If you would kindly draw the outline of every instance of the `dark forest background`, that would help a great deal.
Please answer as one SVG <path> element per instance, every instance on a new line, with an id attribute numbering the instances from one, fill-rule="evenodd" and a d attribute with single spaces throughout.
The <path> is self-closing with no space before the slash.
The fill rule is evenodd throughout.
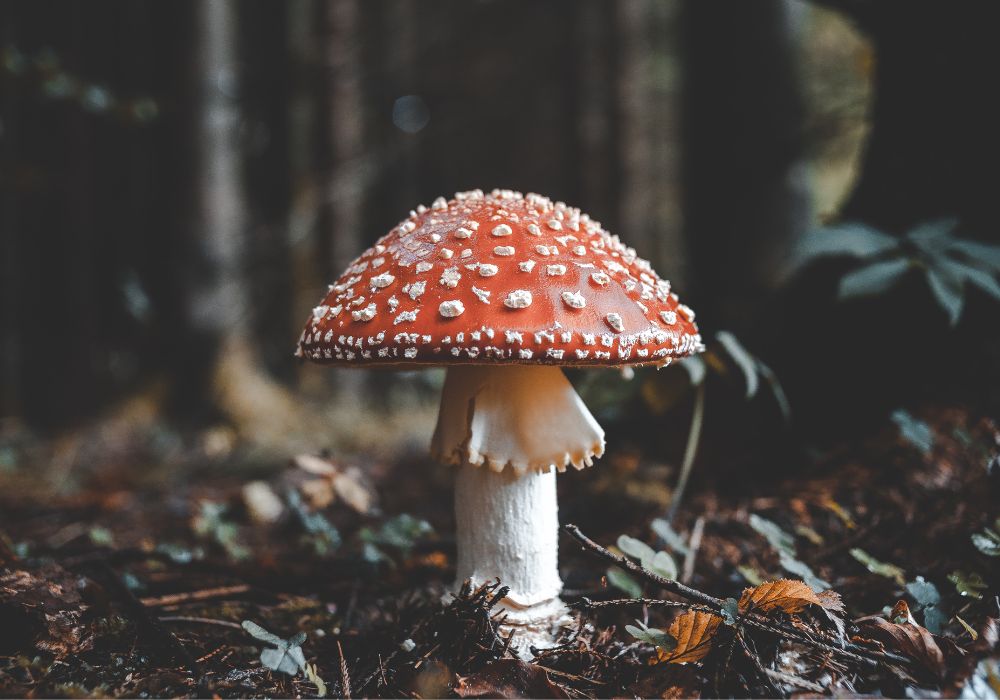
<path id="1" fill-rule="evenodd" d="M 71 463 L 85 461 L 85 446 L 125 439 L 151 459 L 199 450 L 212 456 L 246 443 L 271 449 L 424 446 L 433 417 L 437 374 L 340 372 L 295 363 L 292 348 L 308 312 L 346 263 L 417 205 L 461 189 L 504 187 L 537 192 L 579 206 L 650 259 L 695 310 L 711 351 L 697 369 L 638 374 L 630 383 L 613 372 L 573 377 L 614 436 L 656 446 L 657 425 L 677 423 L 683 436 L 699 371 L 708 369 L 707 437 L 745 443 L 766 462 L 774 436 L 820 442 L 864 429 L 899 407 L 922 401 L 956 402 L 1000 414 L 1000 292 L 998 139 L 996 5 L 978 2 L 563 0 L 110 1 L 6 1 L 0 14 L 0 470 L 26 465 L 34 448 L 51 445 Z"/>

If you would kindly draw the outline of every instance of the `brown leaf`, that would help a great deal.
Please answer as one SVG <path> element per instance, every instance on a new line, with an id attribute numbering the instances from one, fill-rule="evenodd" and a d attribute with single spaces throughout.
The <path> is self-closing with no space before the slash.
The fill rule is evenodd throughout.
<path id="1" fill-rule="evenodd" d="M 343 472 L 332 478 L 333 489 L 341 500 L 360 514 L 366 514 L 371 510 L 373 499 L 373 491 L 365 481 L 363 472 L 356 467 L 349 467 Z"/>
<path id="2" fill-rule="evenodd" d="M 544 668 L 515 659 L 501 659 L 489 663 L 481 670 L 469 676 L 459 678 L 453 690 L 458 697 L 469 698 L 567 698 L 568 696 L 560 687 L 552 682 Z"/>
<path id="3" fill-rule="evenodd" d="M 344 467 L 323 458 L 302 453 L 293 459 L 295 466 L 309 474 L 321 478 L 308 480 L 301 484 L 300 488 L 303 494 L 313 507 L 321 509 L 327 507 L 336 498 L 361 514 L 366 514 L 371 510 L 375 499 L 375 493 L 362 470 L 353 466 Z"/>
<path id="4" fill-rule="evenodd" d="M 696 610 L 691 610 L 676 617 L 667 632 L 677 641 L 676 647 L 670 652 L 666 652 L 660 649 L 657 650 L 659 661 L 671 663 L 687 663 L 699 661 L 705 657 L 711 649 L 713 639 L 722 620 L 720 616 Z"/>
<path id="5" fill-rule="evenodd" d="M 841 598 L 840 594 L 830 590 L 826 590 L 817 594 L 821 607 L 821 611 L 828 620 L 834 625 L 839 639 L 843 641 L 846 631 L 843 616 L 845 611 L 845 607 Z"/>
<path id="6" fill-rule="evenodd" d="M 826 590 L 817 594 L 817 598 L 821 606 L 826 610 L 842 614 L 845 612 L 845 607 L 840 594 L 832 590 Z"/>
<path id="7" fill-rule="evenodd" d="M 764 612 L 779 608 L 788 613 L 801 612 L 808 604 L 823 605 L 816 593 L 806 584 L 798 580 L 782 579 L 771 582 L 766 582 L 757 587 L 745 589 L 738 603 L 738 607 L 741 612 L 746 612 L 751 609 L 755 609 Z"/>
<path id="8" fill-rule="evenodd" d="M 900 599 L 893 607 L 889 617 L 891 621 L 902 624 L 904 623 L 909 624 L 916 625 L 917 623 L 911 612 L 906 600 Z"/>
<path id="9" fill-rule="evenodd" d="M 44 565 L 36 570 L 12 569 L 0 569 L 0 615 L 5 643 L 24 654 L 31 647 L 50 652 L 58 658 L 92 648 L 94 641 L 90 627 L 81 622 L 88 606 L 81 599 L 77 577 L 53 563 Z"/>
<path id="10" fill-rule="evenodd" d="M 931 633 L 922 626 L 909 623 L 897 624 L 879 617 L 864 619 L 859 625 L 859 632 L 865 636 L 882 643 L 887 650 L 897 652 L 910 657 L 919 662 L 937 678 L 943 678 L 946 670 L 944 654 Z"/>
<path id="11" fill-rule="evenodd" d="M 315 475 L 322 476 L 331 476 L 337 473 L 337 468 L 330 461 L 318 456 L 307 454 L 301 454 L 295 456 L 292 460 L 296 467 Z"/>

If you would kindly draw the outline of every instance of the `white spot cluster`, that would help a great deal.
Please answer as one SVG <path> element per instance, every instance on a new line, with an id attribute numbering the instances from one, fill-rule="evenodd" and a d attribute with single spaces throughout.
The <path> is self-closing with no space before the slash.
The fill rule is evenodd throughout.
<path id="1" fill-rule="evenodd" d="M 586 301 L 583 295 L 577 292 L 564 291 L 561 295 L 562 300 L 569 308 L 580 309 L 586 307 Z"/>
<path id="2" fill-rule="evenodd" d="M 443 271 L 439 281 L 441 285 L 447 288 L 453 289 L 458 286 L 458 284 L 461 279 L 461 273 L 454 266 Z"/>
<path id="3" fill-rule="evenodd" d="M 376 276 L 371 277 L 370 282 L 372 288 L 384 288 L 389 286 L 395 281 L 395 277 L 391 274 L 387 273 L 383 273 Z"/>
<path id="4" fill-rule="evenodd" d="M 506 298 L 504 300 L 504 305 L 513 309 L 520 309 L 529 307 L 532 302 L 532 295 L 530 291 L 526 290 L 514 290 L 507 294 Z"/>
<path id="5" fill-rule="evenodd" d="M 439 311 L 441 316 L 447 318 L 453 318 L 461 315 L 465 310 L 464 304 L 459 300 L 451 300 L 449 301 L 443 301 L 439 306 Z"/>

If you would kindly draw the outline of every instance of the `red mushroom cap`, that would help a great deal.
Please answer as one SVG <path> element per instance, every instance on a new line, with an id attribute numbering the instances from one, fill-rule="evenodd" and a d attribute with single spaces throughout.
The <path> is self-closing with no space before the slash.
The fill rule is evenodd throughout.
<path id="1" fill-rule="evenodd" d="M 450 201 L 438 197 L 429 209 L 422 206 L 355 260 L 337 281 L 307 322 L 295 354 L 318 362 L 337 364 L 411 364 L 420 365 L 516 363 L 574 365 L 665 364 L 704 349 L 692 313 L 643 259 L 579 210 L 539 195 L 497 189 L 488 194 L 477 190 L 458 194 Z"/>

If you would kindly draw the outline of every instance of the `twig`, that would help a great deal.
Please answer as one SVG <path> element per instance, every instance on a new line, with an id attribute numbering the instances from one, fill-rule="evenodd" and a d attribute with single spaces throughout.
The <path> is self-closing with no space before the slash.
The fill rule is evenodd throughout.
<path id="1" fill-rule="evenodd" d="M 187 602 L 202 601 L 217 598 L 227 597 L 244 593 L 250 591 L 250 586 L 243 584 L 228 586 L 165 595 L 157 597 L 141 598 L 140 602 L 147 607 L 164 607 L 176 605 Z"/>
<path id="2" fill-rule="evenodd" d="M 723 602 L 719 599 L 708 595 L 674 580 L 664 578 L 647 570 L 623 556 L 616 555 L 589 538 L 574 524 L 565 524 L 562 529 L 568 534 L 578 541 L 583 547 L 600 557 L 615 564 L 628 572 L 635 574 L 660 587 L 670 592 L 709 607 L 716 612 L 722 608 Z"/>
<path id="3" fill-rule="evenodd" d="M 383 664 L 383 660 L 380 653 L 378 655 L 378 670 L 383 687 L 388 687 L 388 682 L 386 678 Z"/>
<path id="4" fill-rule="evenodd" d="M 351 686 L 349 673 L 340 640 L 338 640 L 337 645 L 339 657 L 339 663 L 342 686 L 342 696 L 346 698 L 351 698 Z M 380 667 L 381 665 L 381 657 L 380 659 Z"/>
<path id="5" fill-rule="evenodd" d="M 700 516 L 697 519 L 691 533 L 688 550 L 687 554 L 684 561 L 681 581 L 685 583 L 689 583 L 693 577 L 695 563 L 697 554 L 702 540 L 705 522 L 705 518 Z"/>
<path id="6" fill-rule="evenodd" d="M 785 638 L 790 638 L 805 644 L 831 653 L 840 654 L 873 665 L 880 663 L 891 662 L 909 665 L 913 663 L 909 658 L 886 652 L 875 651 L 850 642 L 843 642 L 841 647 L 837 642 L 827 640 L 821 641 L 791 626 L 771 620 L 758 614 L 752 613 L 742 616 L 742 622 Z M 720 599 L 709 595 L 674 580 L 664 578 L 647 570 L 625 557 L 614 554 L 584 535 L 576 525 L 566 524 L 562 529 L 575 539 L 587 550 L 599 557 L 662 588 L 667 591 L 710 608 L 717 615 L 725 603 Z"/>
<path id="7" fill-rule="evenodd" d="M 202 617 L 190 616 L 160 616 L 158 621 L 165 622 L 192 623 L 221 626 L 238 630 L 242 630 L 241 625 L 228 621 Z"/>
<path id="8" fill-rule="evenodd" d="M 703 421 L 705 397 L 705 382 L 703 381 L 697 386 L 691 424 L 679 479 L 666 514 L 667 523 L 671 523 L 681 503 L 692 469 L 697 452 Z"/>
<path id="9" fill-rule="evenodd" d="M 567 606 L 571 608 L 596 609 L 607 607 L 622 607 L 632 605 L 640 605 L 652 607 L 676 607 L 716 614 L 716 608 L 679 601 L 673 601 L 645 598 L 615 599 L 595 602 L 585 597 Z"/>

